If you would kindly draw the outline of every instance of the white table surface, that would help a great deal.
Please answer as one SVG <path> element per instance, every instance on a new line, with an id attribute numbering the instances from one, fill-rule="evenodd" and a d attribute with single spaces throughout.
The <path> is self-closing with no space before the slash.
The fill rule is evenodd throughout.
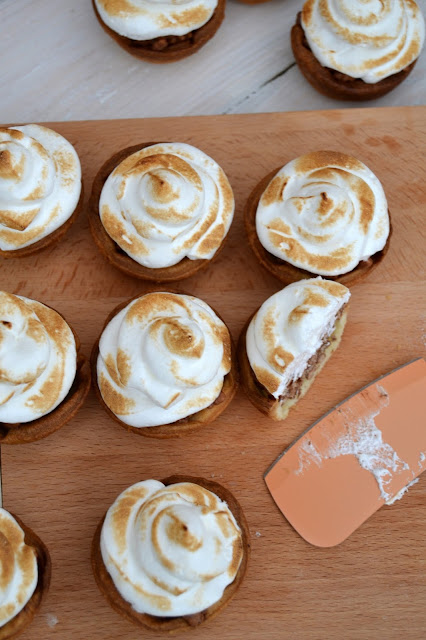
<path id="1" fill-rule="evenodd" d="M 101 28 L 95 17 L 90 0 L 0 0 L 0 112 L 2 122 L 27 122 L 237 113 L 323 109 L 357 106 L 361 104 L 336 101 L 319 95 L 304 79 L 294 62 L 290 44 L 290 30 L 304 0 L 272 0 L 264 4 L 252 6 L 229 0 L 224 22 L 212 40 L 195 55 L 174 64 L 157 65 L 141 61 L 122 50 Z M 426 104 L 426 49 L 412 73 L 398 88 L 383 98 L 363 104 L 367 106 L 381 106 Z M 426 0 L 417 1 L 426 15 Z"/>

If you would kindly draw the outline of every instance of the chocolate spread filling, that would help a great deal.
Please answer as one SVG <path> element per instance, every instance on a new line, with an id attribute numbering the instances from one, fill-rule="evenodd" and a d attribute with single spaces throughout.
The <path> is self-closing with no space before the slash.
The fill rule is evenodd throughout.
<path id="1" fill-rule="evenodd" d="M 210 29 L 218 10 L 216 9 L 210 19 L 201 27 L 181 36 L 176 35 L 162 36 L 148 40 L 137 40 L 126 38 L 128 45 L 136 49 L 148 49 L 159 52 L 168 49 L 172 51 L 178 51 L 198 43 L 200 39 L 204 38 L 204 33 Z"/>
<path id="2" fill-rule="evenodd" d="M 173 45 L 177 45 L 179 43 L 186 42 L 190 41 L 191 45 L 194 41 L 194 31 L 187 33 L 181 36 L 166 36 L 155 38 L 149 41 L 142 41 L 144 46 L 151 49 L 155 51 L 161 51 Z"/>

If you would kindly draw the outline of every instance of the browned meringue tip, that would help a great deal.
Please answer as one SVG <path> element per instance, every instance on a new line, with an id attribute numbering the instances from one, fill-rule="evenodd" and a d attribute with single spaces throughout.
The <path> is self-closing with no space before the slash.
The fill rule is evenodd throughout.
<path id="1" fill-rule="evenodd" d="M 209 266 L 217 257 L 224 247 L 228 234 L 227 234 L 211 259 L 190 260 L 187 256 L 175 265 L 168 267 L 153 269 L 144 266 L 135 261 L 122 250 L 107 233 L 101 221 L 99 213 L 99 203 L 102 190 L 107 178 L 118 165 L 129 156 L 144 148 L 158 144 L 160 142 L 148 142 L 128 147 L 116 153 L 103 164 L 95 177 L 89 202 L 88 213 L 89 225 L 94 242 L 102 255 L 110 264 L 127 275 L 146 281 L 161 283 L 176 282 L 189 277 Z"/>
<path id="2" fill-rule="evenodd" d="M 70 390 L 64 400 L 51 412 L 31 422 L 18 424 L 8 424 L 0 422 L 0 444 L 24 444 L 34 442 L 42 439 L 52 434 L 57 431 L 72 419 L 82 406 L 90 389 L 91 381 L 91 373 L 89 361 L 84 355 L 79 352 L 80 344 L 75 332 L 73 332 L 76 339 L 77 353 L 77 368 L 75 378 Z"/>
<path id="3" fill-rule="evenodd" d="M 173 475 L 161 480 L 162 484 L 168 485 L 186 482 L 197 484 L 212 492 L 228 505 L 242 532 L 243 556 L 241 563 L 234 581 L 226 587 L 222 597 L 218 602 L 199 613 L 186 616 L 164 618 L 136 612 L 129 602 L 123 599 L 115 587 L 114 583 L 103 562 L 100 546 L 101 532 L 106 513 L 102 518 L 98 525 L 93 538 L 91 550 L 91 561 L 93 573 L 99 589 L 110 605 L 115 611 L 134 624 L 153 631 L 171 635 L 199 627 L 203 623 L 214 618 L 234 597 L 242 582 L 246 573 L 251 550 L 250 534 L 248 524 L 241 506 L 231 491 L 218 483 L 199 477 L 194 477 L 183 475 Z"/>
<path id="4" fill-rule="evenodd" d="M 353 78 L 327 67 L 323 67 L 315 57 L 308 44 L 301 22 L 301 12 L 297 16 L 296 24 L 291 29 L 291 43 L 294 56 L 300 71 L 313 88 L 323 95 L 339 100 L 348 101 L 365 101 L 380 98 L 398 86 L 409 74 L 416 64 L 416 60 L 404 69 L 397 73 L 372 84 L 367 83 L 360 79 Z"/>
<path id="5" fill-rule="evenodd" d="M 38 536 L 15 515 L 10 512 L 24 532 L 25 534 L 24 540 L 25 544 L 34 548 L 37 557 L 38 577 L 36 588 L 30 599 L 22 610 L 10 621 L 0 628 L 0 640 L 9 640 L 16 637 L 24 631 L 27 626 L 31 623 L 49 589 L 51 577 L 51 559 L 48 549 Z"/>
<path id="6" fill-rule="evenodd" d="M 218 0 L 218 4 L 212 16 L 208 22 L 198 29 L 191 32 L 185 36 L 173 36 L 159 37 L 151 40 L 139 41 L 128 38 L 120 35 L 106 25 L 99 14 L 94 0 L 92 0 L 92 4 L 99 23 L 106 33 L 116 41 L 119 46 L 132 55 L 140 59 L 153 63 L 169 63 L 178 61 L 195 53 L 213 37 L 223 21 L 225 13 L 226 0 Z"/>
<path id="7" fill-rule="evenodd" d="M 72 215 L 59 228 L 40 240 L 28 246 L 18 249 L 5 251 L 0 249 L 0 258 L 21 258 L 29 256 L 39 252 L 58 243 L 77 219 L 83 207 L 84 199 L 84 191 L 83 184 L 82 182 L 80 198 Z"/>
<path id="8" fill-rule="evenodd" d="M 256 230 L 256 212 L 261 197 L 267 187 L 276 174 L 282 169 L 281 165 L 262 179 L 252 191 L 248 198 L 244 213 L 244 223 L 248 242 L 258 261 L 266 270 L 286 285 L 299 280 L 318 277 L 318 273 L 313 273 L 293 265 L 275 256 L 267 251 L 260 242 Z M 368 274 L 380 264 L 388 251 L 392 232 L 392 226 L 390 212 L 388 209 L 390 227 L 388 237 L 384 248 L 366 260 L 361 262 L 350 272 L 336 276 L 323 276 L 328 280 L 335 281 L 348 287 L 363 280 Z"/>
<path id="9" fill-rule="evenodd" d="M 157 289 L 151 288 L 142 294 L 137 295 L 121 303 L 110 312 L 94 345 L 90 356 L 91 376 L 95 393 L 100 404 L 110 417 L 128 432 L 132 432 L 146 437 L 159 439 L 178 438 L 198 430 L 214 421 L 226 409 L 233 399 L 237 391 L 239 378 L 236 352 L 230 331 L 231 345 L 231 369 L 224 379 L 222 390 L 218 398 L 208 407 L 181 420 L 169 424 L 152 427 L 133 427 L 120 420 L 109 408 L 102 397 L 97 380 L 97 362 L 99 351 L 99 342 L 104 330 L 109 323 L 117 314 L 134 300 L 149 293 L 162 292 Z M 165 292 L 183 295 L 192 295 L 185 292 L 168 288 Z M 222 322 L 227 326 L 222 317 L 209 305 Z"/>

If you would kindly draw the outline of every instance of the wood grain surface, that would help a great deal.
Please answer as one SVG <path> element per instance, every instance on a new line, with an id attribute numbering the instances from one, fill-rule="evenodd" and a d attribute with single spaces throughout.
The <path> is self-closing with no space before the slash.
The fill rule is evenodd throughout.
<path id="1" fill-rule="evenodd" d="M 22 637 L 27 640 L 103 639 L 126 640 L 155 637 L 122 620 L 101 597 L 90 571 L 90 543 L 98 521 L 120 491 L 141 479 L 181 474 L 213 478 L 233 491 L 245 510 L 252 536 L 252 558 L 246 578 L 234 600 L 217 619 L 187 635 L 204 640 L 219 638 L 291 638 L 304 640 L 389 639 L 419 640 L 426 636 L 426 478 L 422 477 L 403 500 L 380 510 L 338 548 L 320 549 L 309 545 L 289 526 L 272 501 L 262 478 L 264 471 L 295 437 L 334 405 L 371 380 L 425 352 L 424 230 L 426 119 L 425 106 L 302 113 L 115 121 L 58 123 L 50 125 L 74 144 L 81 158 L 87 198 L 93 177 L 102 163 L 120 148 L 149 140 L 174 140 L 195 144 L 218 160 L 228 175 L 236 196 L 236 214 L 227 245 L 212 267 L 182 283 L 182 289 L 206 300 L 223 316 L 236 340 L 247 317 L 269 296 L 281 288 L 279 282 L 261 270 L 247 246 L 242 223 L 243 206 L 252 187 L 270 170 L 307 151 L 323 148 L 345 151 L 365 162 L 380 177 L 388 197 L 395 231 L 386 260 L 363 282 L 353 287 L 347 327 L 341 344 L 309 392 L 283 424 L 270 421 L 253 407 L 241 390 L 226 412 L 213 424 L 180 440 L 158 441 L 127 433 L 106 416 L 92 393 L 74 421 L 45 440 L 27 445 L 3 447 L 4 506 L 20 516 L 48 545 L 53 562 L 51 590 L 40 614 Z M 121 301 L 145 291 L 148 285 L 121 274 L 103 260 L 90 238 L 85 210 L 60 244 L 36 256 L 0 262 L 0 288 L 45 302 L 62 312 L 79 334 L 87 355 L 109 311 Z"/>

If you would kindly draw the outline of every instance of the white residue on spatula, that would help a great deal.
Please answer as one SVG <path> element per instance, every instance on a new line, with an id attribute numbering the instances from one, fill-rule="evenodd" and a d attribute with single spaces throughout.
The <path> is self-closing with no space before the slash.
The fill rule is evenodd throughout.
<path id="1" fill-rule="evenodd" d="M 410 482 L 404 487 L 396 494 L 390 499 L 386 501 L 386 505 L 391 505 L 402 498 L 408 490 L 410 488 L 419 481 L 419 478 L 416 478 Z"/>
<path id="2" fill-rule="evenodd" d="M 376 385 L 378 396 L 378 406 L 364 417 L 354 416 L 350 409 L 337 409 L 343 419 L 346 432 L 333 442 L 329 442 L 325 449 L 320 451 L 308 440 L 300 447 L 299 464 L 296 474 L 302 473 L 306 467 L 313 463 L 321 466 L 323 460 L 336 458 L 347 455 L 353 455 L 358 461 L 361 467 L 373 474 L 379 488 L 381 498 L 388 503 L 392 502 L 402 496 L 408 486 L 395 496 L 388 492 L 388 486 L 395 474 L 408 470 L 410 466 L 398 457 L 396 452 L 388 443 L 384 442 L 382 433 L 375 423 L 375 419 L 385 406 L 389 406 L 389 396 L 386 390 L 380 385 Z"/>

